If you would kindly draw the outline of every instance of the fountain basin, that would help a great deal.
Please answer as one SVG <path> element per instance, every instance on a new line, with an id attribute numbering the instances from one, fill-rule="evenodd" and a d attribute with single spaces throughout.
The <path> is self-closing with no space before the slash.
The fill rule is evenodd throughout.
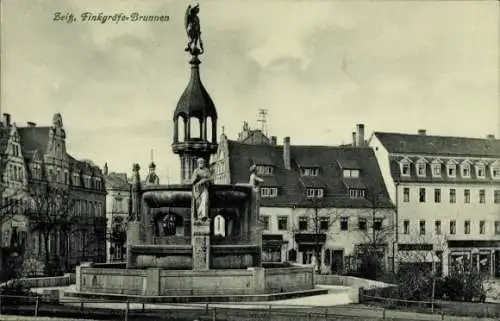
<path id="1" fill-rule="evenodd" d="M 141 269 L 128 269 L 113 267 L 107 268 L 103 266 L 82 265 L 77 267 L 76 278 L 76 291 L 67 294 L 73 296 L 149 302 L 217 302 L 240 301 L 254 301 L 291 296 L 318 295 L 322 290 L 314 289 L 314 271 L 312 267 L 292 267 L 233 269 L 227 270 L 214 269 L 202 271 L 184 270 L 166 270 L 157 268 Z"/>
<path id="2" fill-rule="evenodd" d="M 178 184 L 174 185 L 147 185 L 143 187 L 142 197 L 144 201 L 150 208 L 171 207 L 189 208 L 191 206 L 192 192 L 192 186 L 185 184 Z M 236 207 L 249 200 L 251 196 L 252 189 L 250 186 L 242 185 L 212 185 L 210 188 L 210 203 L 213 208 Z"/>

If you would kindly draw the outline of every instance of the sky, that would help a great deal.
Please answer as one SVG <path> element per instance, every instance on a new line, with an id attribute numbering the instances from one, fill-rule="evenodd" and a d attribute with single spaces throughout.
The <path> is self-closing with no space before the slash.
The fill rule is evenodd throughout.
<path id="1" fill-rule="evenodd" d="M 199 9 L 205 53 L 201 56 L 201 77 L 218 110 L 218 134 L 222 127 L 229 138 L 235 140 L 244 120 L 252 127 L 258 127 L 258 109 L 267 109 L 267 131 L 281 142 L 284 136 L 291 136 L 291 144 L 332 145 L 348 143 L 357 123 L 364 123 L 367 136 L 376 131 L 416 133 L 418 129 L 426 129 L 428 134 L 479 137 L 492 133 L 499 135 L 500 118 L 499 81 L 499 1 L 270 1 L 204 0 Z M 1 0 L 1 113 L 11 113 L 12 121 L 23 127 L 27 121 L 49 126 L 54 113 L 61 113 L 67 136 L 67 150 L 78 159 L 90 159 L 101 167 L 107 161 L 110 171 L 131 173 L 132 164 L 138 162 L 145 170 L 151 160 L 151 149 L 162 183 L 179 182 L 179 158 L 171 151 L 173 110 L 189 79 L 189 56 L 184 50 L 187 40 L 184 25 L 185 9 L 194 2 L 157 0 L 55 0 L 43 1 L 21 0 Z M 113 23 L 81 22 L 80 17 L 83 12 L 110 15 L 137 12 L 142 15 L 169 15 L 168 22 L 127 22 Z M 78 21 L 72 23 L 53 21 L 55 12 L 72 13 Z"/>

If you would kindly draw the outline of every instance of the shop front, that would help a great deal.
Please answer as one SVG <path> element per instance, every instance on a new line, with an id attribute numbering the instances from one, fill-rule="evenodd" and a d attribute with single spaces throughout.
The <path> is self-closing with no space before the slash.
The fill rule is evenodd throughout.
<path id="1" fill-rule="evenodd" d="M 449 257 L 449 273 L 458 272 L 480 272 L 485 278 L 500 277 L 500 241 L 448 241 Z"/>
<path id="2" fill-rule="evenodd" d="M 283 262 L 286 258 L 286 250 L 285 246 L 287 242 L 283 240 L 283 235 L 277 234 L 262 234 L 262 256 L 263 262 Z"/>
<path id="3" fill-rule="evenodd" d="M 312 264 L 316 263 L 318 267 L 321 266 L 322 262 L 316 262 L 316 254 L 317 252 L 321 253 L 326 240 L 326 234 L 322 233 L 296 233 L 295 236 L 295 241 L 298 246 L 298 256 L 297 261 L 302 264 Z M 320 261 L 322 255 L 320 255 Z"/>

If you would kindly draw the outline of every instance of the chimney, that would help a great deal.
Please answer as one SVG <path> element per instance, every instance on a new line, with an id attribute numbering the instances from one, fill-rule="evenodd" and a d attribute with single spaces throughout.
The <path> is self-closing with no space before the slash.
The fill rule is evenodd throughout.
<path id="1" fill-rule="evenodd" d="M 32 122 L 27 122 L 28 127 L 36 127 L 36 123 Z"/>
<path id="2" fill-rule="evenodd" d="M 365 143 L 364 130 L 364 124 L 357 124 L 357 134 L 356 132 L 357 144 L 355 144 L 359 147 L 364 147 Z"/>
<path id="3" fill-rule="evenodd" d="M 424 129 L 419 129 L 418 131 L 418 135 L 425 136 L 426 136 L 426 130 Z"/>
<path id="4" fill-rule="evenodd" d="M 283 148 L 283 157 L 284 165 L 285 169 L 291 169 L 291 162 L 290 143 L 290 137 L 286 136 L 288 137 L 284 137 Z"/>
<path id="5" fill-rule="evenodd" d="M 11 125 L 11 115 L 7 113 L 4 113 L 3 116 L 3 121 L 4 127 L 7 127 Z"/>
<path id="6" fill-rule="evenodd" d="M 356 132 L 352 132 L 352 146 L 355 147 L 356 147 Z"/>
<path id="7" fill-rule="evenodd" d="M 271 136 L 270 139 L 271 145 L 276 146 L 277 144 L 277 137 L 275 136 Z"/>
<path id="8" fill-rule="evenodd" d="M 492 140 L 496 139 L 495 138 L 495 135 L 493 134 L 488 134 L 487 137 L 487 139 Z"/>

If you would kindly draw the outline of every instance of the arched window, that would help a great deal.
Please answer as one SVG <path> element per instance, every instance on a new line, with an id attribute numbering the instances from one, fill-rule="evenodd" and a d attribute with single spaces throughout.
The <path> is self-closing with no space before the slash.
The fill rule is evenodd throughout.
<path id="1" fill-rule="evenodd" d="M 201 122 L 198 118 L 194 117 L 191 117 L 190 120 L 190 137 L 188 138 L 201 138 Z"/>
<path id="2" fill-rule="evenodd" d="M 225 220 L 223 216 L 221 215 L 217 215 L 214 220 L 214 235 L 219 236 L 225 237 L 226 235 L 226 231 Z"/>
<path id="3" fill-rule="evenodd" d="M 209 115 L 205 120 L 206 125 L 205 132 L 206 133 L 205 140 L 211 142 L 213 141 L 212 132 L 212 119 Z"/>
<path id="4" fill-rule="evenodd" d="M 185 141 L 185 131 L 186 123 L 184 117 L 180 116 L 177 119 L 177 129 L 176 127 L 178 137 L 178 141 L 181 142 Z"/>

